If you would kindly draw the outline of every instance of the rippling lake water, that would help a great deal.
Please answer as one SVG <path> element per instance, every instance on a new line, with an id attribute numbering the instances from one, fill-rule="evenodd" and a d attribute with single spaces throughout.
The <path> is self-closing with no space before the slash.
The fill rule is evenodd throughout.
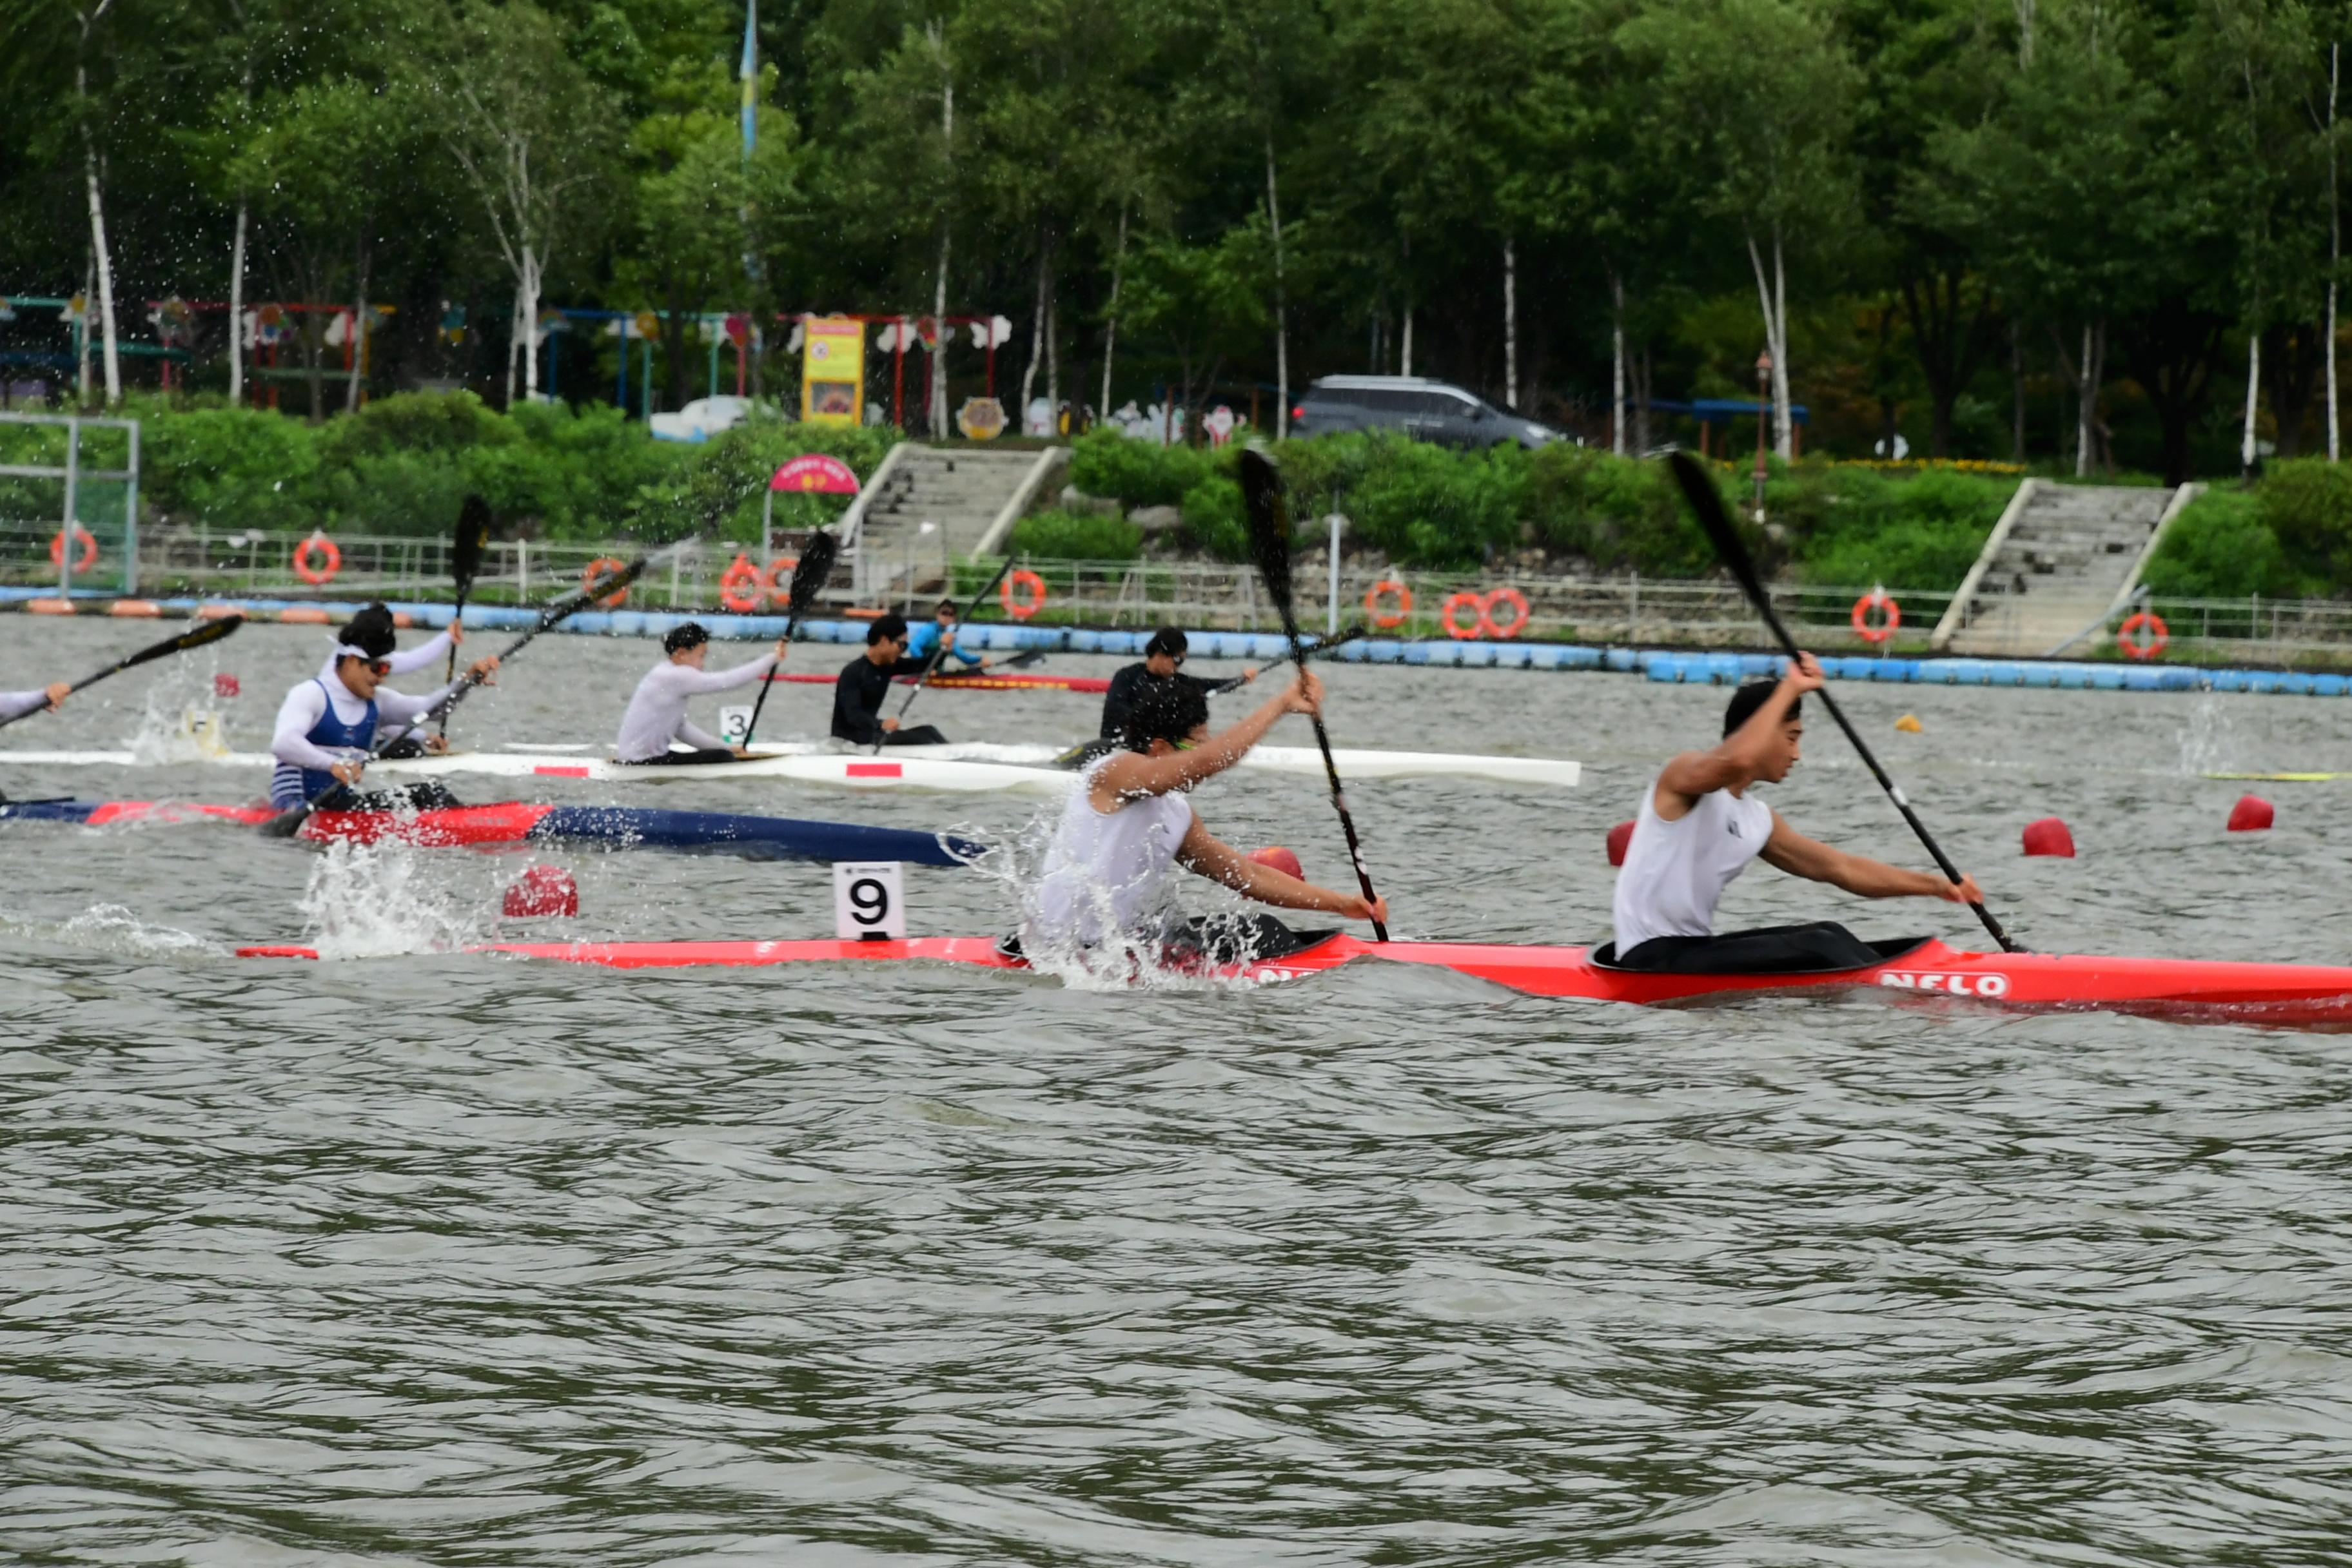
<path id="1" fill-rule="evenodd" d="M 0 939 L 13 971 L 0 1053 L 0 1556 L 37 1561 L 982 1563 L 2340 1563 L 2352 1533 L 2352 1158 L 2346 1037 L 1818 996 L 1664 1012 L 1529 999 L 1440 972 L 1370 965 L 1261 991 L 1079 992 L 1034 978 L 915 967 L 625 973 L 430 952 L 499 931 L 498 889 L 532 858 L 579 876 L 582 936 L 829 936 L 825 868 L 635 853 L 327 855 L 214 824 L 83 829 L 0 824 Z M 2207 769 L 2352 769 L 2352 704 L 2306 699 L 1839 686 L 1835 691 L 2013 930 L 2040 949 L 2348 962 L 2347 784 L 2235 785 Z M 1602 676 L 1347 668 L 1329 678 L 1337 742 L 1568 755 L 1588 763 L 1574 792 L 1422 781 L 1351 786 L 1369 861 L 1408 937 L 1582 942 L 1606 933 L 1604 836 L 1667 752 L 1712 739 L 1725 692 Z M 173 728 L 219 668 L 240 676 L 229 738 L 261 750 L 279 696 L 324 656 L 322 631 L 257 626 L 180 668 L 134 671 L 0 736 L 0 786 L 12 795 L 242 800 L 267 781 L 213 764 L 46 771 L 5 764 L 8 748 L 111 745 Z M 606 742 L 652 644 L 551 637 L 460 714 L 460 740 Z M 845 795 L 749 781 L 618 787 L 534 780 L 524 798 L 643 801 L 1013 835 L 1042 808 L 996 797 Z M 1834 731 L 1817 721 L 1800 774 L 1770 796 L 1801 827 L 1908 864 L 1922 858 Z M 1200 810 L 1229 839 L 1290 844 L 1321 881 L 1347 875 L 1337 827 L 1314 782 L 1250 775 L 1204 788 Z M 1949 905 L 1862 905 L 1759 868 L 1733 889 L 1727 922 L 1841 917 L 1868 934 L 1982 939 Z M 938 692 L 915 710 L 958 739 L 1072 740 L 1092 730 L 1092 698 Z M 0 686 L 80 674 L 156 634 L 151 626 L 0 619 Z M 916 932 L 994 931 L 1012 921 L 1011 889 L 969 872 L 908 872 Z M 237 962 L 234 944 L 299 939 L 333 919 L 389 956 L 308 964 Z M 827 691 L 780 687 L 762 728 L 777 738 L 820 728 Z M 2080 859 L 2021 859 L 2020 826 L 2053 812 L 2073 823 Z M 2243 788 L 2279 803 L 2271 834 L 2221 831 Z M 848 650 L 798 647 L 794 668 L 833 668 Z M 520 781 L 453 778 L 469 801 Z"/>

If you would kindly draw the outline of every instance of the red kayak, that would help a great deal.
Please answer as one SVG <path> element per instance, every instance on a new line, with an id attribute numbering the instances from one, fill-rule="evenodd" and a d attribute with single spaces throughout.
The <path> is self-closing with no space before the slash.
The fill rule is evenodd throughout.
<path id="1" fill-rule="evenodd" d="M 1235 981 L 1271 982 L 1297 979 L 1363 959 L 1442 967 L 1535 995 L 1656 1005 L 1763 993 L 1812 991 L 1905 997 L 1929 995 L 2028 1010 L 2119 1012 L 2204 1021 L 2352 1030 L 2352 967 L 2132 958 L 1970 952 L 1927 940 L 1880 964 L 1857 970 L 1761 975 L 1687 975 L 1630 972 L 1594 964 L 1584 947 L 1427 942 L 1375 943 L 1340 933 L 1284 958 L 1253 962 L 1226 972 Z M 499 943 L 478 950 L 625 969 L 923 960 L 1003 970 L 1026 967 L 986 937 L 935 937 L 890 942 L 802 941 Z M 239 957 L 316 958 L 310 947 L 268 946 L 239 949 Z"/>

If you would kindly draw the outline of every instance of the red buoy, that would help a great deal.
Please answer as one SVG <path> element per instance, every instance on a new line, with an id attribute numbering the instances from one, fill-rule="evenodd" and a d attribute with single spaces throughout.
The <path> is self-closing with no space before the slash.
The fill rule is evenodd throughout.
<path id="1" fill-rule="evenodd" d="M 2023 854 L 2028 857 L 2075 858 L 2076 850 L 2068 826 L 2061 817 L 2050 816 L 2027 824 L 2022 832 Z"/>
<path id="2" fill-rule="evenodd" d="M 575 917 L 579 911 L 579 896 L 575 879 L 560 867 L 536 864 L 527 868 L 520 879 L 506 888 L 503 898 L 503 913 L 509 918 Z"/>
<path id="3" fill-rule="evenodd" d="M 228 673 L 215 673 L 213 679 L 214 692 L 216 698 L 229 699 L 237 697 L 240 693 L 239 679 L 235 675 Z"/>
<path id="4" fill-rule="evenodd" d="M 2274 823 L 2274 808 L 2272 803 L 2257 795 L 2247 795 L 2241 797 L 2232 807 L 2227 824 L 2227 830 L 2233 833 L 2264 831 L 2269 830 Z"/>
<path id="5" fill-rule="evenodd" d="M 1295 879 L 1305 880 L 1303 867 L 1296 854 L 1286 847 L 1278 846 L 1270 846 L 1251 851 L 1246 858 L 1251 861 L 1283 872 Z"/>
<path id="6" fill-rule="evenodd" d="M 1607 833 L 1606 845 L 1608 862 L 1613 868 L 1622 868 L 1635 827 L 1635 823 L 1627 820 L 1613 826 Z"/>

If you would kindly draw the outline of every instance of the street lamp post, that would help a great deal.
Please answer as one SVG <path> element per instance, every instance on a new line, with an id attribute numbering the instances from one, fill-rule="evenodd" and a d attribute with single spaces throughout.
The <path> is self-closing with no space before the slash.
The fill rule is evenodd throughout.
<path id="1" fill-rule="evenodd" d="M 1768 397 L 1769 380 L 1771 369 L 1771 360 L 1769 350 L 1759 355 L 1757 364 L 1759 392 L 1758 404 L 1759 430 L 1753 477 L 1754 500 L 1754 520 L 1760 528 L 1765 520 L 1765 489 L 1768 474 L 1767 461 Z"/>

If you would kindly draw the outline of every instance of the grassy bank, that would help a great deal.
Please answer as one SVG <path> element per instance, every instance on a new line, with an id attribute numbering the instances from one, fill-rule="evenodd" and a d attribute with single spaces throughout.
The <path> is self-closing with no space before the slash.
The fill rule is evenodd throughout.
<path id="1" fill-rule="evenodd" d="M 828 451 L 869 476 L 890 447 L 888 432 L 761 422 L 695 446 L 655 442 L 608 405 L 532 405 L 499 414 L 469 395 L 401 394 L 321 424 L 247 408 L 133 399 L 144 442 L 142 510 L 152 521 L 205 522 L 215 529 L 436 535 L 446 531 L 469 490 L 490 500 L 501 535 L 553 540 L 756 538 L 766 474 L 801 452 Z M 1302 529 L 1333 510 L 1352 519 L 1349 547 L 1417 570 L 1588 569 L 1670 579 L 1712 576 L 1717 566 L 1662 466 L 1566 445 L 1465 453 L 1383 436 L 1352 435 L 1289 443 L 1281 454 Z M 1802 583 L 1948 590 L 1961 579 L 2015 487 L 2016 474 L 1960 468 L 1889 468 L 1809 459 L 1769 470 L 1763 530 L 1744 521 L 1752 499 L 1740 465 L 1718 466 L 1717 479 L 1767 569 Z M 2158 595 L 2193 598 L 2352 596 L 2352 468 L 2305 460 L 2274 464 L 2258 487 L 2210 489 L 2178 521 L 2148 576 Z M 1150 546 L 1237 562 L 1247 554 L 1234 451 L 1162 448 L 1100 431 L 1076 443 L 1068 481 L 1129 511 L 1177 508 L 1181 526 Z M 1123 560 L 1147 552 L 1146 531 L 1124 517 L 1055 510 L 1024 520 L 1014 546 L 1042 559 Z M 56 515 L 55 484 L 0 478 L 0 515 L 34 521 Z M 58 461 L 62 431 L 0 427 L 0 460 Z M 840 500 L 795 496 L 777 500 L 779 527 L 803 528 L 839 515 Z"/>

